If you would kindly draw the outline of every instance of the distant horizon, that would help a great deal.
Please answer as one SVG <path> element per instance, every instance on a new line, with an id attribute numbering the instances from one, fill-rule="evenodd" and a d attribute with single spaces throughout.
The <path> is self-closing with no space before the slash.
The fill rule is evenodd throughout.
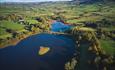
<path id="1" fill-rule="evenodd" d="M 24 3 L 29 2 L 46 2 L 53 1 L 51 2 L 60 1 L 72 1 L 70 0 L 11 0 L 13 1 L 9 0 L 1 0 L 0 3 L 12 2 L 16 3 L 15 2 L 17 3 L 18 2 Z"/>

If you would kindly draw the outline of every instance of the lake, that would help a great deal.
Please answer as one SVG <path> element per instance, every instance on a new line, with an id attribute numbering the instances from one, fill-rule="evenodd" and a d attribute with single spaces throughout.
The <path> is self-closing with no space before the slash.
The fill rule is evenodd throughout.
<path id="1" fill-rule="evenodd" d="M 75 52 L 75 42 L 71 36 L 63 35 L 57 35 L 45 33 L 40 33 L 42 34 L 37 34 L 29 37 L 21 41 L 16 45 L 15 46 L 11 46 L 1 49 L 0 50 L 0 69 L 5 70 L 64 70 L 64 66 L 66 62 L 70 60 L 73 56 L 73 55 Z M 70 27 L 60 22 L 54 22 L 52 25 L 52 31 L 57 32 L 64 31 L 68 29 Z M 38 51 L 40 50 L 40 46 L 45 46 L 50 48 L 50 51 L 43 55 L 38 55 Z M 58 29 L 59 27 L 59 31 Z"/>

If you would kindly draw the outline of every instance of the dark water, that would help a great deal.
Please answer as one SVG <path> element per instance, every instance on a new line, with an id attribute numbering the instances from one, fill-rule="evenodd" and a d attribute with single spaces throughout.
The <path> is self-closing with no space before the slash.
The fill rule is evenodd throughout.
<path id="1" fill-rule="evenodd" d="M 44 34 L 36 34 L 38 35 L 34 35 L 27 38 L 23 40 L 15 46 L 11 46 L 3 49 L 0 49 L 0 70 L 64 70 L 64 64 L 73 57 L 73 55 L 75 51 L 75 43 L 73 39 L 71 37 L 63 35 Z M 50 47 L 50 51 L 44 55 L 40 56 L 39 54 L 38 56 L 38 51 L 40 48 L 40 46 L 45 46 Z"/>

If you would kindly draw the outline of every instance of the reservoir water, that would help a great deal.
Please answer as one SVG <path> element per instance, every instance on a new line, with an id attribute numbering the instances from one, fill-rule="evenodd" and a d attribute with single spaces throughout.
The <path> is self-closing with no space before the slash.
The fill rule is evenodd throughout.
<path id="1" fill-rule="evenodd" d="M 70 60 L 73 56 L 73 55 L 75 52 L 75 42 L 72 38 L 72 37 L 65 35 L 57 35 L 45 33 L 40 33 L 42 34 L 37 34 L 29 37 L 21 41 L 16 45 L 14 46 L 10 46 L 6 48 L 0 49 L 0 68 L 3 70 L 64 70 L 64 66 L 66 62 Z M 64 31 L 68 29 L 69 27 L 69 26 L 62 24 L 64 23 L 58 22 L 54 22 L 56 23 L 52 24 L 52 31 Z M 50 48 L 49 52 L 45 53 L 47 54 L 42 55 L 38 55 L 38 51 L 40 50 L 40 46 L 45 46 Z"/>
<path id="2" fill-rule="evenodd" d="M 56 32 L 65 32 L 65 31 L 70 29 L 71 27 L 71 26 L 58 21 L 55 21 L 52 25 L 51 31 Z"/>

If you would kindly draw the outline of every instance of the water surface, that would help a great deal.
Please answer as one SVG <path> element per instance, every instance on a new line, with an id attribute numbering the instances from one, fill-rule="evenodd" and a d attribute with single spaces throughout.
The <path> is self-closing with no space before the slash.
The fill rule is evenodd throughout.
<path id="1" fill-rule="evenodd" d="M 75 42 L 72 38 L 72 37 L 65 35 L 55 35 L 46 33 L 42 33 L 40 34 L 34 35 L 27 38 L 18 43 L 16 46 L 10 46 L 6 48 L 2 49 L 0 49 L 0 66 L 2 70 L 64 70 L 64 64 L 73 57 L 73 55 L 75 52 Z M 42 56 L 38 54 L 38 52 L 40 48 L 40 46 L 43 46 L 51 48 L 49 49 L 51 50 L 47 53 L 43 55 Z M 57 32 L 58 27 L 57 28 L 56 27 L 58 24 L 56 24 L 56 26 L 55 25 L 53 26 L 55 26 L 56 30 Z M 64 29 L 66 27 L 67 27 L 69 26 L 64 26 Z M 60 24 L 60 22 L 58 23 Z M 61 26 L 62 28 L 63 28 L 63 27 Z M 62 25 L 64 24 L 61 24 Z"/>

